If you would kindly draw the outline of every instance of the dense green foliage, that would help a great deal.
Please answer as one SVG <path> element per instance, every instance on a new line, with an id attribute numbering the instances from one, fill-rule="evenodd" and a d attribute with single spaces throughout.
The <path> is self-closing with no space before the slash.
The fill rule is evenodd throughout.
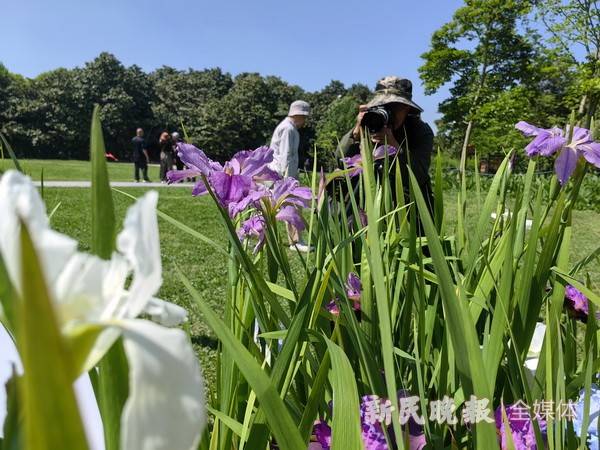
<path id="1" fill-rule="evenodd" d="M 371 93 L 368 87 L 358 84 L 346 88 L 340 81 L 333 81 L 319 92 L 308 92 L 275 76 L 265 76 L 255 73 L 242 73 L 234 77 L 218 68 L 181 71 L 166 66 L 146 74 L 137 66 L 125 67 L 113 54 L 103 53 L 81 68 L 67 69 L 61 68 L 41 74 L 32 80 L 13 74 L 0 64 L 0 130 L 13 145 L 19 158 L 42 158 L 87 159 L 87 136 L 93 104 L 99 104 L 105 130 L 106 148 L 120 159 L 129 159 L 130 141 L 137 127 L 144 127 L 149 144 L 156 146 L 159 134 L 164 130 L 185 132 L 191 141 L 207 151 L 214 159 L 227 159 L 237 149 L 254 148 L 268 143 L 274 128 L 285 116 L 290 103 L 297 99 L 307 99 L 313 107 L 313 117 L 302 133 L 301 163 L 312 154 L 313 143 L 318 140 L 315 130 L 325 128 L 328 140 L 332 139 L 330 124 L 343 125 L 347 122 L 329 118 L 330 105 L 340 97 L 354 100 L 346 105 L 355 113 L 358 103 L 365 101 Z M 332 164 L 332 155 L 322 154 L 323 162 Z M 323 151 L 330 151 L 332 146 L 324 146 Z M 155 160 L 158 148 L 153 148 Z"/>
<path id="2" fill-rule="evenodd" d="M 600 83 L 598 56 L 600 18 L 596 1 L 567 1 L 537 2 L 525 0 L 466 0 L 464 5 L 455 12 L 452 19 L 433 34 L 429 50 L 422 55 L 424 63 L 419 69 L 427 93 L 437 92 L 442 86 L 449 85 L 451 96 L 440 104 L 441 118 L 437 124 L 441 145 L 459 153 L 465 144 L 482 155 L 499 152 L 500 148 L 521 147 L 525 142 L 514 128 L 515 120 L 531 120 L 543 126 L 551 126 L 572 110 L 577 110 L 582 124 L 587 125 L 596 108 Z M 585 48 L 585 60 L 575 58 L 578 44 Z"/>

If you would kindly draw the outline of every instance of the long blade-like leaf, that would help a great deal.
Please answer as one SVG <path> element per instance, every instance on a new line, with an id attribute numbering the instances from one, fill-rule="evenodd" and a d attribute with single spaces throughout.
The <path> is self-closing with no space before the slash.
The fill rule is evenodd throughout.
<path id="1" fill-rule="evenodd" d="M 333 413 L 332 436 L 332 450 L 360 450 L 364 449 L 361 437 L 361 429 L 359 411 L 359 406 L 355 375 L 351 365 L 346 355 L 342 349 L 327 338 L 326 342 L 331 360 L 331 369 L 330 376 L 333 392 Z"/>
<path id="2" fill-rule="evenodd" d="M 178 271 L 178 276 L 195 301 L 199 309 L 204 316 L 207 323 L 215 333 L 225 348 L 229 350 L 238 367 L 254 391 L 260 403 L 260 408 L 264 410 L 267 420 L 280 448 L 287 450 L 306 450 L 307 444 L 301 437 L 296 424 L 293 421 L 273 383 L 263 371 L 257 361 L 235 336 L 222 320 L 218 317 L 206 303 L 181 271 Z"/>
<path id="3" fill-rule="evenodd" d="M 96 105 L 93 112 L 90 142 L 90 156 L 92 171 L 91 201 L 92 205 L 92 252 L 104 259 L 109 259 L 115 247 L 116 222 L 112 194 L 110 187 L 105 155 L 105 150 L 101 124 L 99 116 L 99 106 Z M 106 450 L 118 450 L 120 439 L 120 422 L 122 410 L 128 396 L 128 366 L 121 339 L 114 344 L 99 364 L 98 390 L 97 394 L 100 411 L 103 419 L 106 445 Z"/>
<path id="4" fill-rule="evenodd" d="M 25 224 L 21 223 L 21 236 L 20 236 L 22 256 L 22 299 L 17 310 L 17 342 L 24 369 L 23 383 L 21 392 L 24 416 L 24 436 L 25 448 L 29 450 L 53 450 L 65 448 L 76 450 L 87 450 L 88 446 L 73 388 L 71 357 L 68 347 L 62 336 L 45 282 L 41 267 Z"/>
<path id="5" fill-rule="evenodd" d="M 411 185 L 426 235 L 428 240 L 428 244 L 437 274 L 440 281 L 440 291 L 447 325 L 454 349 L 461 349 L 455 353 L 458 368 L 466 397 L 471 394 L 480 399 L 491 399 L 492 390 L 487 381 L 482 356 L 474 326 L 462 295 L 457 294 L 440 240 L 426 205 L 424 198 L 414 174 L 409 170 Z M 484 421 L 476 425 L 476 440 L 478 449 L 485 450 L 497 448 L 496 433 L 495 426 Z M 460 285 L 458 290 L 460 294 Z"/>

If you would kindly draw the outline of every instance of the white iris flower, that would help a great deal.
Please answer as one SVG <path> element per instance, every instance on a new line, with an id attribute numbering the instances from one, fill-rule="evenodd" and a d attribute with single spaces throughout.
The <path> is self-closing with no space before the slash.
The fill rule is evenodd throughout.
<path id="1" fill-rule="evenodd" d="M 128 209 L 122 232 L 117 236 L 117 250 L 109 261 L 78 251 L 76 241 L 51 229 L 43 201 L 29 178 L 16 171 L 8 171 L 0 180 L 0 251 L 10 279 L 17 292 L 22 292 L 21 259 L 19 232 L 19 218 L 26 224 L 42 266 L 49 292 L 54 303 L 62 331 L 66 338 L 74 337 L 90 326 L 103 329 L 79 370 L 81 374 L 95 366 L 118 337 L 122 336 L 129 367 L 129 396 L 121 417 L 121 449 L 188 450 L 197 448 L 206 419 L 203 383 L 198 362 L 186 333 L 180 329 L 164 327 L 177 325 L 186 319 L 186 312 L 179 306 L 154 298 L 162 283 L 162 275 L 156 207 L 158 196 L 156 192 L 149 192 Z M 137 318 L 143 312 L 162 324 Z"/>

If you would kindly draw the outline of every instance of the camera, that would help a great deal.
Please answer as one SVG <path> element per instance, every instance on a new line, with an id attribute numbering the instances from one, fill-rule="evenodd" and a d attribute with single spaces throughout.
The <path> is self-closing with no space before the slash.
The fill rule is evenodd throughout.
<path id="1" fill-rule="evenodd" d="M 382 106 L 376 106 L 368 109 L 363 116 L 361 122 L 361 127 L 366 127 L 371 134 L 379 132 L 385 125 L 390 125 L 392 120 L 392 116 L 391 111 Z"/>

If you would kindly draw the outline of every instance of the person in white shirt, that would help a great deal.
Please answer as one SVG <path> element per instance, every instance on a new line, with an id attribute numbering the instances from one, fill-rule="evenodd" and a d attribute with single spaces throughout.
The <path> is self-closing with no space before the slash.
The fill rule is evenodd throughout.
<path id="1" fill-rule="evenodd" d="M 299 160 L 298 153 L 300 141 L 300 136 L 298 130 L 303 127 L 306 123 L 307 118 L 310 114 L 310 106 L 307 102 L 300 100 L 296 100 L 291 104 L 287 117 L 275 128 L 270 144 L 270 148 L 272 148 L 274 153 L 272 162 L 269 167 L 284 177 L 291 177 L 298 178 L 298 172 Z M 307 245 L 302 242 L 298 230 L 294 227 L 288 224 L 288 236 L 290 244 L 290 248 L 305 252 L 310 250 Z"/>

